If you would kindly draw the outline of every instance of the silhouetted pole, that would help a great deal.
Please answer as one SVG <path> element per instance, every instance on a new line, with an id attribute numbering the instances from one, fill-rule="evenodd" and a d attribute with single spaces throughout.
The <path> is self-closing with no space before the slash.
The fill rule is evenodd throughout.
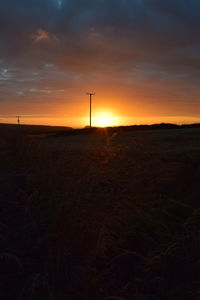
<path id="1" fill-rule="evenodd" d="M 86 94 L 90 96 L 90 125 L 89 125 L 91 129 L 92 125 L 92 96 L 96 94 L 94 93 L 88 93 Z"/>
<path id="2" fill-rule="evenodd" d="M 15 116 L 17 117 L 17 122 L 19 126 L 20 124 L 20 116 Z"/>

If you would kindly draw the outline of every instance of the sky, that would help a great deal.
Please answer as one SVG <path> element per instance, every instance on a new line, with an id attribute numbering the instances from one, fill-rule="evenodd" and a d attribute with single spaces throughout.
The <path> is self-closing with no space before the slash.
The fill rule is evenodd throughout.
<path id="1" fill-rule="evenodd" d="M 188 123 L 200 122 L 200 0 L 53 0 L 8 0 L 0 2 L 0 122 L 16 122 L 15 115 L 20 115 L 22 123 L 39 124 L 62 125 L 77 127 L 88 125 L 89 99 L 85 92 L 96 92 L 93 101 L 93 112 L 94 116 L 104 112 L 115 117 L 118 125 L 154 123 L 159 122 Z"/>

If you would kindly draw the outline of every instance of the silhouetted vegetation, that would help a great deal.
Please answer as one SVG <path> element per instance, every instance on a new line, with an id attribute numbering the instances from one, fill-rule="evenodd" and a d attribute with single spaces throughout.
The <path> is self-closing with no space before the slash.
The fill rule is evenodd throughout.
<path id="1" fill-rule="evenodd" d="M 0 300 L 7 300 L 69 300 L 121 300 L 172 299 L 176 300 L 199 299 L 200 295 L 200 208 L 199 204 L 200 194 L 200 124 L 181 126 L 169 124 L 149 125 L 118 127 L 104 129 L 98 128 L 77 129 L 52 127 L 22 126 L 22 130 L 13 125 L 0 125 L 0 200 L 1 204 L 0 219 Z"/>
<path id="2" fill-rule="evenodd" d="M 57 135 L 64 135 L 89 134 L 98 133 L 106 130 L 105 129 L 105 128 L 95 127 L 91 127 L 87 126 L 84 128 L 75 129 L 71 127 L 59 126 L 32 125 L 25 125 L 21 124 L 20 127 L 13 124 L 0 124 L 0 133 L 4 133 L 8 130 L 13 132 L 17 132 L 20 130 L 23 134 L 38 135 L 50 134 Z M 149 130 L 162 130 L 175 129 L 200 128 L 200 124 L 199 123 L 189 124 L 185 124 L 181 125 L 166 123 L 159 123 L 161 124 L 143 125 L 134 125 L 124 126 L 106 127 L 107 132 L 120 132 L 133 131 L 140 130 L 138 131 Z"/>

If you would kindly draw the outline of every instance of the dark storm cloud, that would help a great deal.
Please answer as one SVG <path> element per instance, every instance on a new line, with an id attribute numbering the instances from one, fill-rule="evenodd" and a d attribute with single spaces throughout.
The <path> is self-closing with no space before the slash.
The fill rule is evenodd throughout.
<path id="1" fill-rule="evenodd" d="M 94 81 L 95 73 L 98 81 L 101 76 L 109 81 L 109 74 L 119 74 L 120 81 L 130 84 L 137 78 L 141 80 L 151 79 L 169 82 L 174 81 L 181 85 L 200 78 L 200 57 L 199 53 L 200 45 L 199 29 L 200 21 L 200 3 L 196 0 L 170 0 L 166 1 L 160 0 L 75 0 L 8 0 L 0 2 L 0 58 L 2 62 L 2 70 L 8 70 L 7 75 L 11 72 L 12 76 L 5 79 L 4 71 L 0 85 L 5 88 L 12 85 L 19 94 L 23 93 L 18 77 L 21 69 L 25 79 L 29 77 L 30 89 L 35 87 L 30 85 L 30 81 L 34 82 L 37 87 L 45 81 L 56 87 L 62 88 L 63 77 L 71 85 L 78 83 L 91 73 Z M 46 64 L 52 64 L 55 68 L 44 74 L 43 69 Z M 35 79 L 35 68 L 38 73 L 38 77 L 43 76 L 41 81 Z M 17 68 L 14 75 L 8 66 Z M 52 75 L 56 77 L 56 84 L 52 78 Z"/>

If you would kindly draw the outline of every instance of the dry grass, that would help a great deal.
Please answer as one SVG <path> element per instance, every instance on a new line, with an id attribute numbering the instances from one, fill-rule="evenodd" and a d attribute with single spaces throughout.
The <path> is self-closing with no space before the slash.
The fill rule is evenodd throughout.
<path id="1" fill-rule="evenodd" d="M 200 176 L 200 129 L 194 129 L 117 132 L 113 133 L 103 130 L 89 134 L 48 136 L 37 138 L 9 128 L 1 128 L 1 136 L 0 151 L 1 155 L 0 174 L 1 227 L 0 232 L 1 251 L 0 256 L 1 274 L 0 299 L 45 299 L 49 300 L 72 299 L 86 300 L 123 299 L 130 300 L 163 299 L 199 299 L 200 293 L 199 285 L 200 275 L 200 239 L 199 206 L 200 190 L 199 186 Z"/>

